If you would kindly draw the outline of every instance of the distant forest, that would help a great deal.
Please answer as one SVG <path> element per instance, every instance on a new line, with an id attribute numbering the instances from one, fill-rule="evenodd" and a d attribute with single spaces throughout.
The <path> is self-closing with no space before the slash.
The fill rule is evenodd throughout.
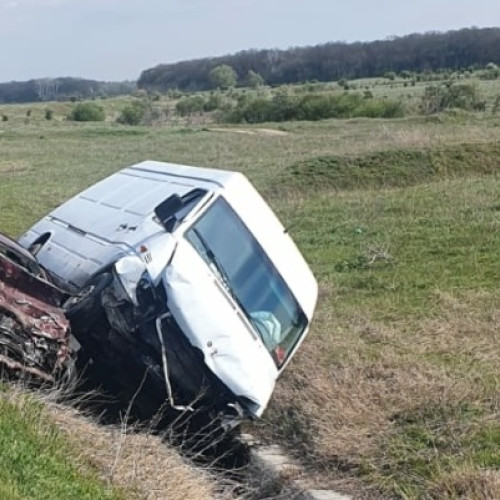
<path id="1" fill-rule="evenodd" d="M 489 63 L 500 63 L 500 28 L 471 28 L 454 31 L 415 34 L 378 41 L 349 43 L 333 42 L 315 46 L 291 48 L 287 50 L 247 50 L 231 55 L 165 64 L 143 71 L 138 82 L 138 87 L 148 90 L 164 91 L 169 89 L 192 90 L 206 90 L 214 87 L 210 73 L 216 66 L 227 65 L 234 69 L 240 85 L 245 85 L 250 72 L 257 73 L 266 84 L 273 85 L 311 81 L 337 81 L 341 79 L 350 79 L 382 76 L 387 73 L 416 72 L 447 70 L 462 70 L 483 67 Z"/>
<path id="2" fill-rule="evenodd" d="M 30 81 L 0 83 L 0 102 L 7 103 L 15 103 L 62 100 L 77 100 L 105 96 L 113 96 L 133 93 L 136 88 L 136 82 L 105 82 L 76 78 L 62 77 L 64 78 L 45 78 L 29 80 Z"/>
<path id="3" fill-rule="evenodd" d="M 378 41 L 349 43 L 333 42 L 315 46 L 291 48 L 287 50 L 268 49 L 264 50 L 247 50 L 230 55 L 164 64 L 143 71 L 138 82 L 105 82 L 71 77 L 33 79 L 28 81 L 0 83 L 0 103 L 29 102 L 60 100 L 77 100 L 131 94 L 138 88 L 162 92 L 171 89 L 186 91 L 208 90 L 219 86 L 213 76 L 213 69 L 223 67 L 231 72 L 234 85 L 251 85 L 251 80 L 273 86 L 292 83 L 334 81 L 383 76 L 389 73 L 407 75 L 414 73 L 463 70 L 484 68 L 488 63 L 500 64 L 500 28 L 471 28 L 454 31 L 415 34 Z"/>

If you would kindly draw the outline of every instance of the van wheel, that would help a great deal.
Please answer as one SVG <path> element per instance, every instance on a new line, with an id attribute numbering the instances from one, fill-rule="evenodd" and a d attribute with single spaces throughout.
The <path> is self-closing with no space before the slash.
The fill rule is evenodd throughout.
<path id="1" fill-rule="evenodd" d="M 112 279 L 111 273 L 103 273 L 94 277 L 81 289 L 79 293 L 69 298 L 65 303 L 63 307 L 68 318 L 71 324 L 89 326 L 92 322 L 92 317 L 99 309 L 101 305 L 100 301 L 102 291 L 111 283 Z"/>

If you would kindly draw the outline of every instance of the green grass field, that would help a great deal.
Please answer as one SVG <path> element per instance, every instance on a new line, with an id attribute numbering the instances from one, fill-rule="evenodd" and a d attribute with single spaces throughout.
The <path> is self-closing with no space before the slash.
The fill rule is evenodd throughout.
<path id="1" fill-rule="evenodd" d="M 42 404 L 27 396 L 19 393 L 15 396 L 8 390 L 2 390 L 0 400 L 0 498 L 7 500 L 33 499 L 60 500 L 76 499 L 115 500 L 127 498 L 125 494 L 113 488 L 99 477 L 99 471 L 88 463 L 77 458 L 77 448 L 68 443 L 45 412 Z"/>
<path id="2" fill-rule="evenodd" d="M 321 479 L 318 483 L 364 489 L 369 497 L 494 499 L 500 497 L 500 293 L 498 289 L 500 256 L 500 117 L 483 113 L 418 117 L 390 120 L 333 120 L 230 127 L 212 124 L 147 127 L 125 127 L 114 123 L 78 124 L 62 120 L 71 105 L 54 103 L 55 120 L 43 121 L 44 105 L 32 105 L 32 118 L 25 124 L 26 106 L 1 106 L 10 119 L 0 123 L 0 230 L 16 237 L 40 217 L 78 191 L 122 167 L 147 159 L 240 170 L 251 179 L 287 226 L 312 267 L 320 286 L 320 299 L 312 332 L 280 383 L 269 411 L 257 428 L 266 437 L 280 435 Z M 122 103 L 109 100 L 102 103 L 116 114 Z"/>

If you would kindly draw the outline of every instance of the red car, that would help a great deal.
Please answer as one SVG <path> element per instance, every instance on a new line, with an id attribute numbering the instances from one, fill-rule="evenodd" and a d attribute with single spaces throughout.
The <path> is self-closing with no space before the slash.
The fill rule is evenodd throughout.
<path id="1" fill-rule="evenodd" d="M 6 374 L 26 375 L 42 381 L 53 382 L 59 374 L 65 373 L 71 363 L 70 334 L 70 326 L 61 306 L 69 296 L 54 285 L 49 274 L 38 263 L 34 256 L 14 241 L 0 233 L 0 366 Z"/>

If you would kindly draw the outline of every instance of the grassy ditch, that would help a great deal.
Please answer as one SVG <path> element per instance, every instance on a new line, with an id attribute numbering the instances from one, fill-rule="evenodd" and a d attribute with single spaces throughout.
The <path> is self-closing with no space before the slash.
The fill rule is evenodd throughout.
<path id="1" fill-rule="evenodd" d="M 227 480 L 223 486 L 215 482 L 215 476 L 194 467 L 177 453 L 164 437 L 125 425 L 99 425 L 94 418 L 87 416 L 68 406 L 55 403 L 62 395 L 68 395 L 68 388 L 61 387 L 35 394 L 27 392 L 19 387 L 3 387 L 0 396 L 0 498 L 11 500 L 35 499 L 40 500 L 74 499 L 119 500 L 159 499 L 174 500 L 181 498 L 201 500 L 217 497 L 215 491 L 230 498 L 232 485 Z"/>

